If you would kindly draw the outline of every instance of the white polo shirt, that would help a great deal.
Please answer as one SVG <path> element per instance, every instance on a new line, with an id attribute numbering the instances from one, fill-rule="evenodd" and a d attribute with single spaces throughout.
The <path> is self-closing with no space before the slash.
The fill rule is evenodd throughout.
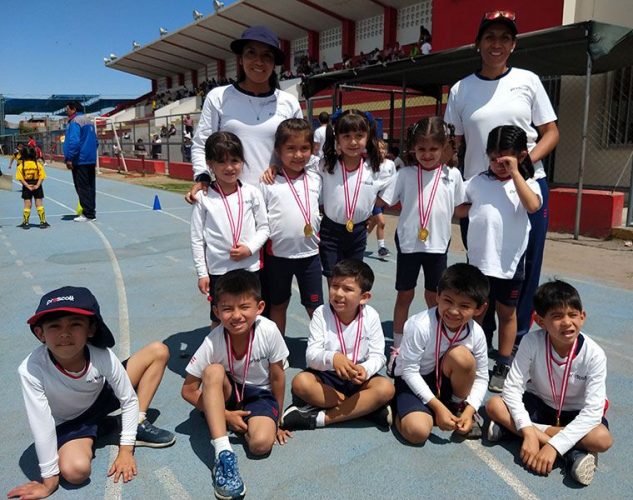
<path id="1" fill-rule="evenodd" d="M 514 276 L 519 262 L 527 247 L 530 225 L 527 211 L 519 199 L 514 182 L 510 179 L 502 182 L 488 173 L 481 173 L 466 182 L 466 199 L 472 205 L 469 210 L 468 249 L 468 259 L 471 264 L 479 268 L 485 275 L 509 280 Z M 539 185 L 534 179 L 527 179 L 527 183 L 530 188 L 539 198 L 542 204 L 542 197 Z"/>
<path id="2" fill-rule="evenodd" d="M 343 352 L 340 343 L 336 324 L 335 315 L 328 302 L 315 310 L 310 324 L 310 330 L 306 352 L 306 360 L 307 366 L 313 369 L 323 371 L 334 371 L 333 360 L 335 354 Z M 386 364 L 386 358 L 384 354 L 385 341 L 380 319 L 377 311 L 370 306 L 366 305 L 361 308 L 363 321 L 357 363 L 365 368 L 368 378 L 377 373 Z M 355 342 L 357 337 L 359 315 L 349 325 L 341 324 L 347 357 L 352 361 Z"/>
<path id="3" fill-rule="evenodd" d="M 464 136 L 466 144 L 464 178 L 469 179 L 488 168 L 488 159 L 485 151 L 488 137 L 491 130 L 500 125 L 516 125 L 526 131 L 529 151 L 535 146 L 538 133 L 532 124 L 537 126 L 556 121 L 557 117 L 554 111 L 549 98 L 538 76 L 530 71 L 512 67 L 508 72 L 498 79 L 490 80 L 472 74 L 457 82 L 450 90 L 444 119 L 455 126 L 455 134 Z M 542 162 L 535 162 L 535 179 L 544 178 L 545 174 Z"/>
<path id="4" fill-rule="evenodd" d="M 437 314 L 437 306 L 412 316 L 405 323 L 402 342 L 396 364 L 395 375 L 401 377 L 418 397 L 426 404 L 435 397 L 436 387 L 429 387 L 422 377 L 433 372 L 436 368 L 435 353 L 438 321 Z M 486 394 L 488 382 L 488 359 L 486 338 L 482 328 L 472 319 L 466 324 L 459 338 L 452 345 L 461 345 L 467 348 L 474 356 L 476 363 L 476 370 L 475 379 L 470 393 L 464 400 L 476 410 L 480 407 Z M 449 340 L 445 335 L 441 335 L 439 357 L 443 357 L 449 346 Z"/>
<path id="5" fill-rule="evenodd" d="M 240 261 L 230 260 L 229 253 L 234 244 L 229 217 L 219 192 L 211 185 L 206 195 L 200 190 L 196 195 L 196 201 L 193 205 L 191 220 L 191 245 L 195 269 L 199 278 L 209 275 L 221 275 L 236 269 L 245 269 L 252 272 L 260 270 L 260 259 L 259 250 L 266 242 L 269 236 L 269 228 L 265 205 L 261 192 L 258 188 L 244 183 L 241 187 L 243 210 L 243 221 L 240 242 L 249 247 L 252 255 Z M 233 219 L 237 225 L 239 210 L 238 196 L 237 191 L 227 196 L 227 200 Z"/>
<path id="6" fill-rule="evenodd" d="M 254 336 L 250 361 L 245 383 L 263 389 L 270 390 L 270 365 L 288 358 L 289 352 L 282 336 L 274 322 L 262 316 L 258 316 L 254 325 Z M 202 380 L 205 368 L 212 364 L 221 364 L 228 373 L 230 369 L 226 340 L 223 325 L 219 325 L 207 335 L 187 366 L 186 372 Z M 245 355 L 240 359 L 234 359 L 234 372 L 235 382 L 239 384 L 243 383 L 244 364 L 247 356 Z"/>
<path id="7" fill-rule="evenodd" d="M 451 236 L 451 221 L 455 207 L 466 201 L 465 190 L 461 175 L 458 169 L 442 165 L 439 170 L 428 171 L 416 166 L 410 166 L 402 168 L 397 171 L 395 180 L 386 190 L 380 198 L 389 205 L 394 205 L 400 201 L 402 208 L 396 229 L 401 253 L 413 253 L 418 252 L 443 254 L 447 251 Z M 431 209 L 427 227 L 429 234 L 426 241 L 421 241 L 418 236 L 420 228 L 420 222 L 418 190 L 419 183 L 418 176 L 418 168 L 422 174 L 423 196 L 423 204 L 426 212 L 430 198 L 436 175 L 440 175 L 434 200 Z"/>
<path id="8" fill-rule="evenodd" d="M 273 155 L 275 132 L 282 121 L 289 118 L 302 118 L 302 112 L 297 98 L 290 93 L 276 89 L 267 96 L 255 96 L 240 90 L 236 85 L 228 85 L 214 88 L 207 94 L 198 125 L 193 138 L 192 155 L 194 178 L 201 173 L 209 173 L 205 158 L 205 142 L 212 133 L 219 131 L 233 132 L 239 137 L 243 145 L 246 162 L 240 178 L 245 183 L 257 186 L 261 175 L 270 166 Z"/>
<path id="9" fill-rule="evenodd" d="M 601 423 L 606 399 L 607 360 L 603 349 L 594 341 L 581 332 L 578 339 L 577 353 L 573 360 L 569 374 L 567 392 L 562 407 L 563 411 L 580 411 L 577 417 L 555 436 L 548 442 L 562 455 L 568 451 L 591 430 Z M 502 397 L 509 409 L 516 427 L 520 430 L 533 424 L 523 403 L 523 393 L 527 391 L 535 395 L 551 408 L 558 409 L 558 402 L 552 396 L 547 366 L 549 340 L 544 329 L 529 333 L 523 338 L 505 382 Z M 562 358 L 553 350 L 552 370 L 555 387 L 559 395 L 567 357 Z"/>
<path id="10" fill-rule="evenodd" d="M 285 177 L 281 174 L 276 175 L 275 184 L 269 185 L 260 182 L 260 186 L 268 214 L 272 255 L 278 257 L 294 259 L 309 257 L 318 254 L 320 240 L 318 234 L 320 227 L 319 203 L 322 183 L 321 176 L 312 170 L 306 169 L 303 174 L 296 178 L 290 180 L 296 193 L 292 192 Z M 295 193 L 304 210 L 309 206 L 310 212 L 310 220 L 313 234 L 309 237 L 305 237 L 304 228 L 306 224 L 302 211 L 295 198 Z M 307 182 L 309 203 L 306 203 L 304 177 Z"/>
<path id="11" fill-rule="evenodd" d="M 366 221 L 371 215 L 378 195 L 382 194 L 394 177 L 381 169 L 377 172 L 373 172 L 368 161 L 363 161 L 362 166 L 351 172 L 347 172 L 347 188 L 349 199 L 351 205 L 358 176 L 362 174 L 362 179 L 357 202 L 352 220 L 355 224 Z M 346 224 L 348 220 L 346 212 L 344 184 L 341 164 L 338 160 L 332 173 L 322 171 L 323 185 L 323 202 L 325 215 L 333 221 L 339 224 Z"/>
<path id="12" fill-rule="evenodd" d="M 322 125 L 314 131 L 313 142 L 319 144 L 319 149 L 318 147 L 317 155 L 319 158 L 323 158 L 323 147 L 325 143 L 326 139 L 326 135 L 327 125 Z"/>
<path id="13" fill-rule="evenodd" d="M 120 441 L 121 445 L 135 445 L 139 409 L 138 399 L 123 365 L 109 348 L 99 348 L 87 343 L 89 355 L 89 367 L 81 376 L 75 377 L 61 371 L 52 360 L 45 345 L 38 346 L 21 364 L 18 370 L 28 419 L 34 439 L 35 446 L 42 477 L 46 478 L 59 474 L 56 427 L 81 415 L 93 405 L 107 382 L 120 402 L 122 426 Z"/>

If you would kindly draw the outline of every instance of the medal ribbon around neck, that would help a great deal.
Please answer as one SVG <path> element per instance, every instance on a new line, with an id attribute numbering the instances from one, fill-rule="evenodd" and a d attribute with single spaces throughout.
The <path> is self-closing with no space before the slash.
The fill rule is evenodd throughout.
<path id="1" fill-rule="evenodd" d="M 577 336 L 567 356 L 560 390 L 560 394 L 557 394 L 552 364 L 554 358 L 552 350 L 552 344 L 547 333 L 546 338 L 547 347 L 546 350 L 546 364 L 552 397 L 557 407 L 556 426 L 560 427 L 560 417 L 568 386 L 569 376 L 576 350 L 578 340 Z"/>
<path id="2" fill-rule="evenodd" d="M 243 373 L 243 380 L 241 386 L 241 391 L 240 391 L 234 370 L 235 358 L 233 353 L 231 336 L 224 331 L 229 368 L 233 380 L 237 402 L 239 404 L 243 399 L 245 389 L 246 381 L 248 374 L 253 345 L 254 343 L 254 328 L 251 328 L 244 362 Z"/>
<path id="3" fill-rule="evenodd" d="M 284 177 L 285 178 L 290 189 L 300 210 L 305 222 L 304 233 L 305 236 L 312 236 L 311 217 L 310 219 L 311 212 L 307 174 L 303 171 L 303 182 L 306 206 L 304 207 L 293 184 L 292 179 L 290 179 L 286 172 L 282 168 L 281 172 Z"/>
<path id="4" fill-rule="evenodd" d="M 420 226 L 420 232 L 425 231 L 428 238 L 428 225 L 432 208 L 441 176 L 441 165 L 435 168 L 433 173 L 434 177 L 431 191 L 427 206 L 425 211 L 424 200 L 423 169 L 419 164 L 418 167 L 418 203 Z M 426 236 L 423 240 L 426 240 Z"/>
<path id="5" fill-rule="evenodd" d="M 228 218 L 233 240 L 233 248 L 238 246 L 241 235 L 244 217 L 243 208 L 243 202 L 240 184 L 239 181 L 237 185 L 238 211 L 237 222 L 234 220 L 232 212 L 229 205 L 227 197 L 218 182 L 216 184 Z"/>
<path id="6" fill-rule="evenodd" d="M 348 188 L 347 171 L 343 160 L 341 163 L 344 188 L 344 193 L 345 209 L 347 220 L 347 226 L 351 222 L 353 226 L 353 218 L 359 196 L 360 188 L 362 183 L 363 165 L 363 160 L 361 157 L 357 170 L 358 172 L 353 197 L 351 203 L 350 202 Z M 351 232 L 348 226 L 347 231 Z"/>
<path id="7" fill-rule="evenodd" d="M 461 333 L 465 325 L 461 325 L 452 338 L 448 336 L 448 334 L 441 319 L 438 316 L 437 320 L 436 335 L 435 358 L 436 393 L 436 396 L 439 400 L 442 378 L 443 357 L 440 362 L 440 351 L 442 336 L 446 337 L 448 341 L 448 346 L 445 352 L 446 353 L 460 338 Z"/>
<path id="8" fill-rule="evenodd" d="M 353 349 L 352 358 L 352 363 L 356 365 L 359 355 L 361 340 L 363 325 L 363 311 L 361 305 L 357 318 L 357 328 L 355 340 Z M 347 355 L 347 351 L 342 327 L 341 322 L 334 311 L 334 316 L 337 332 L 342 354 Z"/>

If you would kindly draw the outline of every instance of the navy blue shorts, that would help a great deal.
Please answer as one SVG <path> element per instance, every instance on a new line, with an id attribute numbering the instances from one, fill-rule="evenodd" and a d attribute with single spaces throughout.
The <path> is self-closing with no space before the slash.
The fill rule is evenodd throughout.
<path id="1" fill-rule="evenodd" d="M 359 392 L 362 388 L 362 384 L 355 384 L 350 381 L 344 380 L 338 377 L 335 372 L 327 371 L 322 371 L 309 368 L 304 371 L 314 374 L 323 384 L 333 388 L 333 389 L 342 394 L 347 398 Z M 369 380 L 375 377 L 382 377 L 378 374 L 374 374 Z"/>
<path id="2" fill-rule="evenodd" d="M 277 401 L 271 391 L 247 384 L 244 389 L 243 399 L 239 405 L 236 396 L 236 386 L 231 376 L 228 372 L 227 376 L 231 382 L 232 392 L 225 404 L 225 408 L 230 411 L 239 409 L 251 412 L 249 416 L 244 417 L 244 421 L 248 421 L 249 418 L 257 416 L 265 416 L 271 418 L 277 425 L 279 418 L 279 406 Z M 241 383 L 236 385 L 241 391 Z"/>
<path id="3" fill-rule="evenodd" d="M 301 298 L 301 303 L 304 307 L 314 309 L 323 304 L 323 295 L 321 262 L 318 254 L 310 257 L 295 259 L 284 258 L 266 254 L 265 259 L 265 266 L 263 272 L 267 286 L 267 298 L 271 305 L 280 305 L 291 299 L 292 279 L 296 275 Z"/>
<path id="4" fill-rule="evenodd" d="M 396 277 L 396 283 L 395 287 L 397 291 L 408 291 L 416 288 L 420 270 L 422 267 L 424 274 L 424 289 L 435 293 L 442 273 L 447 269 L 447 253 L 441 254 L 419 252 L 409 253 L 402 253 L 400 250 L 399 241 L 396 233 L 397 262 Z"/>
<path id="5" fill-rule="evenodd" d="M 523 402 L 532 422 L 548 425 L 555 425 L 557 410 L 549 406 L 541 399 L 537 396 L 526 391 L 523 395 Z M 581 412 L 570 410 L 561 412 L 560 421 L 561 426 L 566 426 Z M 607 420 L 603 415 L 602 422 L 608 429 L 609 425 Z"/>
<path id="6" fill-rule="evenodd" d="M 420 398 L 413 392 L 405 381 L 400 377 L 395 377 L 395 398 L 394 398 L 396 414 L 402 419 L 410 413 L 418 411 L 428 414 L 434 418 L 434 412 L 428 405 L 424 404 Z M 440 395 L 440 401 L 446 405 L 450 400 L 452 396 L 452 387 L 449 379 L 442 373 L 442 381 Z M 436 389 L 436 384 L 435 369 L 431 373 L 423 376 L 424 380 L 434 393 Z"/>
<path id="7" fill-rule="evenodd" d="M 367 240 L 367 226 L 365 221 L 355 224 L 352 233 L 348 232 L 344 224 L 339 224 L 324 216 L 320 228 L 320 254 L 324 276 L 331 277 L 335 264 L 344 259 L 352 258 L 363 261 Z"/>
<path id="8" fill-rule="evenodd" d="M 523 279 L 504 279 L 488 276 L 487 277 L 490 285 L 489 302 L 491 303 L 498 302 L 507 306 L 516 307 L 519 299 L 520 293 L 522 287 Z"/>
<path id="9" fill-rule="evenodd" d="M 215 285 L 217 281 L 222 275 L 209 275 L 210 282 L 209 289 L 209 296 L 208 296 L 210 307 L 210 318 L 212 322 L 220 322 L 219 318 L 215 314 L 213 310 L 215 291 Z M 259 277 L 260 272 L 257 271 L 253 273 Z"/>
<path id="10" fill-rule="evenodd" d="M 372 216 L 373 216 L 385 213 L 384 212 L 384 207 L 374 207 L 372 211 Z"/>

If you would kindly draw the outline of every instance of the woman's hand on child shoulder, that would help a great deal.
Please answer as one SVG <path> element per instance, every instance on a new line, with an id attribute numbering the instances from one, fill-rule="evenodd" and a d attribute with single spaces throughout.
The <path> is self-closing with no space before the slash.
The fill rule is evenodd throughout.
<path id="1" fill-rule="evenodd" d="M 273 185 L 275 182 L 275 178 L 277 173 L 277 169 L 275 165 L 270 165 L 262 174 L 259 179 L 262 184 L 269 185 Z"/>
<path id="2" fill-rule="evenodd" d="M 124 484 L 131 481 L 137 473 L 137 468 L 135 459 L 133 453 L 133 446 L 120 446 L 118 454 L 107 474 L 107 476 L 113 476 L 114 483 L 117 483 L 122 476 Z"/>
<path id="3" fill-rule="evenodd" d="M 209 182 L 197 182 L 191 187 L 190 191 L 187 192 L 185 196 L 185 201 L 190 204 L 194 204 L 196 201 L 196 195 L 198 191 L 202 190 L 206 195 L 209 187 Z"/>
<path id="4" fill-rule="evenodd" d="M 59 476 L 54 476 L 45 479 L 41 482 L 36 481 L 32 481 L 14 488 L 8 492 L 7 497 L 10 498 L 18 498 L 27 500 L 34 499 L 32 500 L 45 498 L 49 496 L 57 490 L 59 483 Z"/>

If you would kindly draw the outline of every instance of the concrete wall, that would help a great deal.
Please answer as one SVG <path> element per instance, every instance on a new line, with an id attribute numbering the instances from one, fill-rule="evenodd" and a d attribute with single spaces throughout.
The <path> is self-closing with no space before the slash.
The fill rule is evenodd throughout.
<path id="1" fill-rule="evenodd" d="M 568 24 L 588 20 L 594 20 L 629 27 L 633 27 L 633 3 L 629 0 L 566 0 L 564 3 L 563 20 L 563 24 Z"/>

